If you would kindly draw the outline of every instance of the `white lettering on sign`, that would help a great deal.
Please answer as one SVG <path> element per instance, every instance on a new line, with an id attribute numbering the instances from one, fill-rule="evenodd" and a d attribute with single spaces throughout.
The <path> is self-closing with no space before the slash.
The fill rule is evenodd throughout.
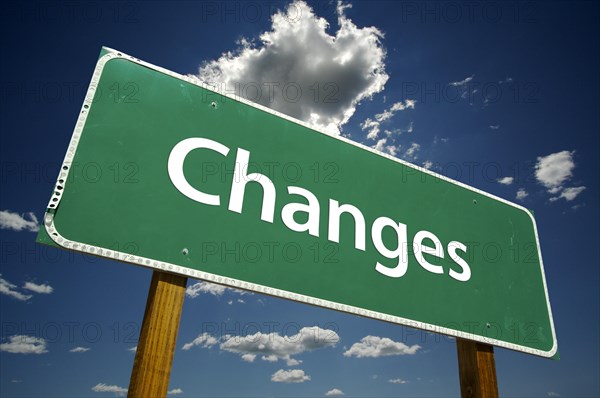
<path id="1" fill-rule="evenodd" d="M 405 275 L 408 269 L 408 246 L 407 225 L 385 217 L 378 217 L 371 226 L 371 241 L 379 254 L 389 259 L 397 259 L 397 265 L 391 268 L 376 261 L 375 271 L 392 278 L 399 278 Z M 188 198 L 203 204 L 215 206 L 220 206 L 220 196 L 200 191 L 189 184 L 185 177 L 183 170 L 184 161 L 191 151 L 197 149 L 209 149 L 226 157 L 231 149 L 220 143 L 210 139 L 196 137 L 185 139 L 174 146 L 168 158 L 168 174 L 175 188 Z M 274 184 L 268 177 L 259 173 L 247 174 L 250 156 L 250 152 L 241 148 L 237 148 L 234 174 L 230 192 L 228 210 L 242 214 L 246 184 L 257 183 L 262 187 L 262 199 L 261 220 L 274 223 L 276 192 Z M 320 206 L 317 197 L 311 192 L 301 187 L 289 186 L 287 190 L 288 194 L 303 197 L 309 204 L 289 202 L 281 209 L 281 217 L 286 227 L 295 232 L 307 233 L 318 238 L 320 227 Z M 358 250 L 366 251 L 366 224 L 364 216 L 358 208 L 350 204 L 340 204 L 337 200 L 329 199 L 328 218 L 328 240 L 340 244 L 340 219 L 345 212 L 354 219 L 354 247 Z M 427 271 L 436 274 L 444 274 L 444 267 L 433 264 L 425 258 L 424 254 L 442 259 L 445 257 L 443 244 L 437 236 L 431 232 L 423 230 L 415 234 L 412 247 L 418 264 Z M 450 269 L 447 274 L 456 281 L 467 282 L 471 276 L 471 270 L 464 258 L 458 255 L 457 251 L 467 254 L 467 248 L 462 242 L 452 241 L 447 246 L 448 255 L 454 263 L 460 267 L 461 272 Z M 383 241 L 383 232 L 386 228 L 395 231 L 397 246 L 389 249 Z M 307 213 L 307 221 L 299 224 L 294 217 L 294 213 Z"/>

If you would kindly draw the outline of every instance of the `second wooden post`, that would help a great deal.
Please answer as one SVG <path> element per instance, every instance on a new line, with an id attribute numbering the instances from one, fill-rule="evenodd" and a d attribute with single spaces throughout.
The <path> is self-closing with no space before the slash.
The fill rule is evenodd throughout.
<path id="1" fill-rule="evenodd" d="M 457 338 L 457 349 L 459 369 L 460 386 L 462 398 L 498 398 L 498 391 L 495 364 L 493 347 L 489 345 Z"/>
<path id="2" fill-rule="evenodd" d="M 142 325 L 128 391 L 128 398 L 166 397 L 168 389 L 171 368 L 179 326 L 187 281 L 185 277 L 154 270 L 149 291 Z"/>

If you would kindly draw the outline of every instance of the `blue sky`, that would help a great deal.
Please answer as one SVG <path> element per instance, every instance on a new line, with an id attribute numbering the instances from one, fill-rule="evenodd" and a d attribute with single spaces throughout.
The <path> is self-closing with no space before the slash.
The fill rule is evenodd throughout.
<path id="1" fill-rule="evenodd" d="M 312 84 L 303 59 L 323 57 L 322 76 L 341 75 L 330 57 L 354 53 L 344 68 L 349 78 L 338 80 L 336 101 L 325 106 L 307 96 L 298 104 L 277 100 L 270 106 L 306 120 L 316 111 L 322 128 L 340 128 L 344 136 L 530 208 L 535 212 L 561 357 L 554 361 L 497 348 L 496 361 L 500 395 L 511 397 L 599 397 L 598 196 L 600 57 L 597 22 L 598 6 L 593 2 L 497 2 L 473 3 L 358 1 L 340 11 L 334 2 L 295 3 L 284 14 L 288 3 L 256 2 L 173 2 L 47 3 L 7 4 L 1 12 L 3 61 L 0 65 L 1 186 L 0 197 L 0 395 L 10 397 L 116 396 L 126 390 L 151 275 L 151 270 L 35 245 L 35 229 L 48 201 L 102 44 L 177 72 L 235 82 L 231 65 L 244 66 L 247 78 L 282 82 L 284 71 L 302 84 Z M 185 300 L 170 386 L 172 396 L 322 396 L 342 391 L 345 396 L 459 396 L 455 341 L 446 337 L 265 296 L 207 287 L 190 290 Z M 252 358 L 252 349 L 226 341 L 225 334 L 274 333 L 273 342 L 314 326 L 327 330 L 326 339 L 314 350 L 300 342 L 274 347 L 270 358 Z M 356 355 L 365 336 L 377 337 L 369 347 L 384 346 L 394 355 Z M 325 36 L 336 36 L 340 30 L 352 36 L 330 48 L 316 45 Z M 290 33 L 297 22 L 314 35 L 310 45 Z M 269 31 L 271 65 L 254 52 L 265 46 L 260 36 Z M 280 25 L 274 26 L 269 16 L 282 9 Z M 341 26 L 338 12 L 349 25 Z M 330 23 L 325 28 L 315 15 Z"/>

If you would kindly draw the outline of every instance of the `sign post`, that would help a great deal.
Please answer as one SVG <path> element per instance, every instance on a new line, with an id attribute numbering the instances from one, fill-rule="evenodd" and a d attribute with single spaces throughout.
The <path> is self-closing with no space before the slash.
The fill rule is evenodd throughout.
<path id="1" fill-rule="evenodd" d="M 498 398 L 498 390 L 493 347 L 489 345 L 462 339 L 457 339 L 457 350 L 459 369 L 459 375 L 461 398 Z"/>
<path id="2" fill-rule="evenodd" d="M 186 286 L 187 278 L 181 276 L 154 270 L 152 277 L 139 339 L 134 361 L 128 392 L 128 398 L 166 397 L 168 389 L 171 368 L 180 320 Z"/>

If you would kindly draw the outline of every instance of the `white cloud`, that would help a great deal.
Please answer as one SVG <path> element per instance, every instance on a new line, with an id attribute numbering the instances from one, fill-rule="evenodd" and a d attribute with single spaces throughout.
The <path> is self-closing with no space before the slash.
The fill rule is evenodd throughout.
<path id="1" fill-rule="evenodd" d="M 45 284 L 43 284 L 39 285 L 32 282 L 26 282 L 23 287 L 24 289 L 32 291 L 39 294 L 48 294 L 52 293 L 54 289 L 49 285 Z"/>
<path id="2" fill-rule="evenodd" d="M 225 292 L 226 288 L 225 286 L 215 284 L 207 282 L 199 282 L 194 284 L 187 287 L 185 292 L 186 296 L 191 298 L 195 298 L 202 294 L 209 294 L 217 296 L 221 296 Z"/>
<path id="3" fill-rule="evenodd" d="M 21 231 L 23 230 L 33 232 L 39 232 L 39 222 L 37 218 L 33 212 L 30 212 L 20 215 L 9 210 L 0 211 L 0 229 L 9 229 L 17 231 Z M 29 217 L 28 221 L 25 217 Z"/>
<path id="4" fill-rule="evenodd" d="M 354 356 L 358 358 L 369 357 L 377 357 L 397 355 L 414 355 L 421 347 L 418 345 L 408 346 L 401 342 L 396 342 L 388 338 L 384 338 L 370 335 L 361 339 L 361 341 L 353 344 L 343 355 L 347 357 L 351 357 Z"/>
<path id="5" fill-rule="evenodd" d="M 524 188 L 520 188 L 517 192 L 516 195 L 516 199 L 521 201 L 525 199 L 525 198 L 529 196 L 529 195 Z"/>
<path id="6" fill-rule="evenodd" d="M 572 177 L 575 166 L 573 159 L 574 152 L 570 152 L 565 150 L 542 157 L 538 157 L 535 169 L 536 169 L 535 174 L 538 181 L 540 183 L 546 187 L 549 193 L 555 194 L 561 191 L 564 183 Z"/>
<path id="7" fill-rule="evenodd" d="M 415 109 L 416 100 L 406 99 L 403 104 L 401 101 L 394 104 L 383 112 L 375 115 L 375 121 L 368 117 L 360 126 L 363 131 L 368 130 L 367 139 L 375 140 L 379 135 L 381 123 L 392 118 L 396 112 L 408 109 Z M 386 135 L 390 136 L 395 132 L 400 133 L 404 130 L 385 130 Z M 408 127 L 405 131 L 410 133 L 413 132 L 413 124 L 411 121 Z"/>
<path id="8" fill-rule="evenodd" d="M 259 355 L 262 361 L 275 362 L 281 360 L 286 361 L 287 366 L 294 366 L 302 362 L 291 357 L 305 352 L 335 346 L 339 340 L 339 336 L 335 331 L 321 328 L 315 326 L 313 327 L 303 327 L 296 335 L 288 336 L 282 336 L 275 332 L 267 334 L 258 332 L 255 334 L 244 336 L 238 336 L 226 335 L 221 338 L 220 349 L 240 355 L 242 360 L 246 362 L 253 362 Z M 205 333 L 192 342 L 184 345 L 184 349 L 188 349 L 195 345 L 199 345 L 206 348 L 213 346 L 217 340 L 213 337 L 209 336 Z M 193 343 L 197 340 L 199 340 L 198 344 Z M 206 340 L 210 343 L 205 344 Z"/>
<path id="9" fill-rule="evenodd" d="M 256 46 L 249 40 L 241 40 L 239 49 L 224 54 L 217 60 L 206 63 L 199 69 L 199 77 L 208 83 L 215 82 L 244 97 L 299 119 L 324 128 L 333 133 L 339 133 L 339 126 L 345 124 L 354 113 L 358 103 L 382 91 L 388 79 L 385 69 L 385 51 L 380 42 L 383 34 L 375 27 L 358 27 L 344 15 L 344 9 L 351 6 L 339 4 L 337 8 L 339 30 L 330 35 L 327 31 L 330 26 L 325 19 L 317 16 L 304 1 L 296 0 L 288 6 L 287 11 L 279 11 L 272 16 L 272 30 L 260 34 L 260 44 Z"/>
<path id="10" fill-rule="evenodd" d="M 375 115 L 376 122 L 382 122 L 390 119 L 394 116 L 396 112 L 405 110 L 406 109 L 415 109 L 416 100 L 407 99 L 404 103 L 402 101 L 394 103 L 393 105 L 383 112 Z"/>
<path id="11" fill-rule="evenodd" d="M 561 395 L 559 393 L 553 392 L 548 392 L 547 395 L 549 397 L 560 397 Z"/>
<path id="12" fill-rule="evenodd" d="M 430 170 L 432 168 L 433 164 L 431 161 L 427 160 L 424 162 L 423 163 L 423 167 L 426 169 Z"/>
<path id="13" fill-rule="evenodd" d="M 100 383 L 91 388 L 93 392 L 108 392 L 113 393 L 118 396 L 123 396 L 127 393 L 128 389 L 114 385 L 108 385 L 104 383 Z"/>
<path id="14" fill-rule="evenodd" d="M 420 144 L 416 143 L 413 142 L 410 146 L 406 151 L 404 155 L 407 158 L 412 160 L 416 160 L 417 158 L 417 153 L 420 149 Z"/>
<path id="15" fill-rule="evenodd" d="M 241 355 L 241 359 L 246 362 L 254 362 L 255 359 L 257 355 L 255 354 L 250 354 L 249 353 Z"/>
<path id="16" fill-rule="evenodd" d="M 249 335 L 244 337 L 234 336 L 225 336 L 220 346 L 221 350 L 242 354 L 262 355 L 261 359 L 271 361 L 280 359 L 289 361 L 291 356 L 316 349 L 333 346 L 339 341 L 339 336 L 334 331 L 318 328 L 320 327 L 305 327 L 300 330 L 298 334 L 291 336 L 282 336 L 276 333 L 264 334 L 259 332 L 253 335 Z"/>
<path id="17" fill-rule="evenodd" d="M 388 380 L 389 383 L 396 384 L 404 384 L 408 383 L 407 381 L 399 378 L 395 378 L 397 379 L 392 379 Z"/>
<path id="18" fill-rule="evenodd" d="M 341 396 L 345 395 L 342 390 L 335 388 L 325 393 L 325 396 Z"/>
<path id="19" fill-rule="evenodd" d="M 500 127 L 500 125 L 489 125 L 489 128 L 493 130 L 498 130 Z"/>
<path id="20" fill-rule="evenodd" d="M 201 334 L 192 341 L 183 345 L 182 350 L 190 350 L 193 346 L 199 346 L 205 348 L 209 348 L 213 346 L 218 343 L 218 339 L 205 332 Z"/>
<path id="21" fill-rule="evenodd" d="M 184 391 L 180 388 L 174 388 L 176 389 L 169 390 L 167 393 L 167 395 L 175 395 L 182 394 Z"/>
<path id="22" fill-rule="evenodd" d="M 2 278 L 0 273 L 0 293 L 7 295 L 21 301 L 26 301 L 32 298 L 32 295 L 27 295 L 20 292 L 16 290 L 17 286 Z"/>
<path id="23" fill-rule="evenodd" d="M 498 182 L 499 183 L 505 185 L 510 185 L 514 182 L 514 178 L 509 176 L 505 177 L 503 177 L 497 180 Z"/>
<path id="24" fill-rule="evenodd" d="M 290 383 L 301 383 L 310 380 L 311 378 L 310 376 L 306 375 L 304 371 L 299 369 L 287 370 L 280 369 L 271 376 L 271 381 L 275 382 Z"/>
<path id="25" fill-rule="evenodd" d="M 376 144 L 372 146 L 371 147 L 376 150 L 387 153 L 393 156 L 396 156 L 400 147 L 395 145 L 386 145 L 387 141 L 387 138 L 383 138 L 379 140 L 378 140 Z"/>
<path id="26" fill-rule="evenodd" d="M 385 144 L 387 143 L 387 138 L 383 138 L 379 140 L 378 140 L 376 144 L 373 146 L 371 147 L 374 149 L 383 152 L 385 148 Z"/>
<path id="27" fill-rule="evenodd" d="M 18 354 L 40 354 L 47 353 L 47 343 L 45 339 L 31 336 L 23 335 L 14 335 L 9 337 L 9 342 L 0 344 L 0 351 Z"/>
<path id="28" fill-rule="evenodd" d="M 81 353 L 86 352 L 90 350 L 90 348 L 84 347 L 76 347 L 68 351 L 74 353 Z"/>
<path id="29" fill-rule="evenodd" d="M 227 291 L 233 292 L 237 293 L 241 295 L 252 295 L 252 293 L 245 291 L 227 287 L 225 286 L 202 281 L 194 284 L 187 287 L 185 293 L 187 297 L 191 298 L 195 298 L 202 294 L 210 294 L 216 296 L 221 296 Z"/>
<path id="30" fill-rule="evenodd" d="M 131 347 L 127 349 L 128 351 L 133 352 L 135 353 L 137 350 L 137 346 L 133 346 L 135 347 Z"/>
<path id="31" fill-rule="evenodd" d="M 369 118 L 368 118 L 361 124 L 361 128 L 363 131 L 368 130 L 367 139 L 376 139 L 380 131 L 380 123 Z"/>
<path id="32" fill-rule="evenodd" d="M 457 87 L 463 86 L 472 81 L 475 75 L 474 74 L 460 81 L 457 81 L 449 83 L 449 85 Z"/>
<path id="33" fill-rule="evenodd" d="M 293 358 L 290 358 L 286 360 L 286 365 L 289 366 L 296 366 L 302 363 L 303 362 L 302 360 L 298 360 Z"/>
<path id="34" fill-rule="evenodd" d="M 579 187 L 573 187 L 565 188 L 561 193 L 559 196 L 550 198 L 550 201 L 555 201 L 560 199 L 563 198 L 567 201 L 571 201 L 575 199 L 578 195 L 586 189 L 585 185 Z"/>

